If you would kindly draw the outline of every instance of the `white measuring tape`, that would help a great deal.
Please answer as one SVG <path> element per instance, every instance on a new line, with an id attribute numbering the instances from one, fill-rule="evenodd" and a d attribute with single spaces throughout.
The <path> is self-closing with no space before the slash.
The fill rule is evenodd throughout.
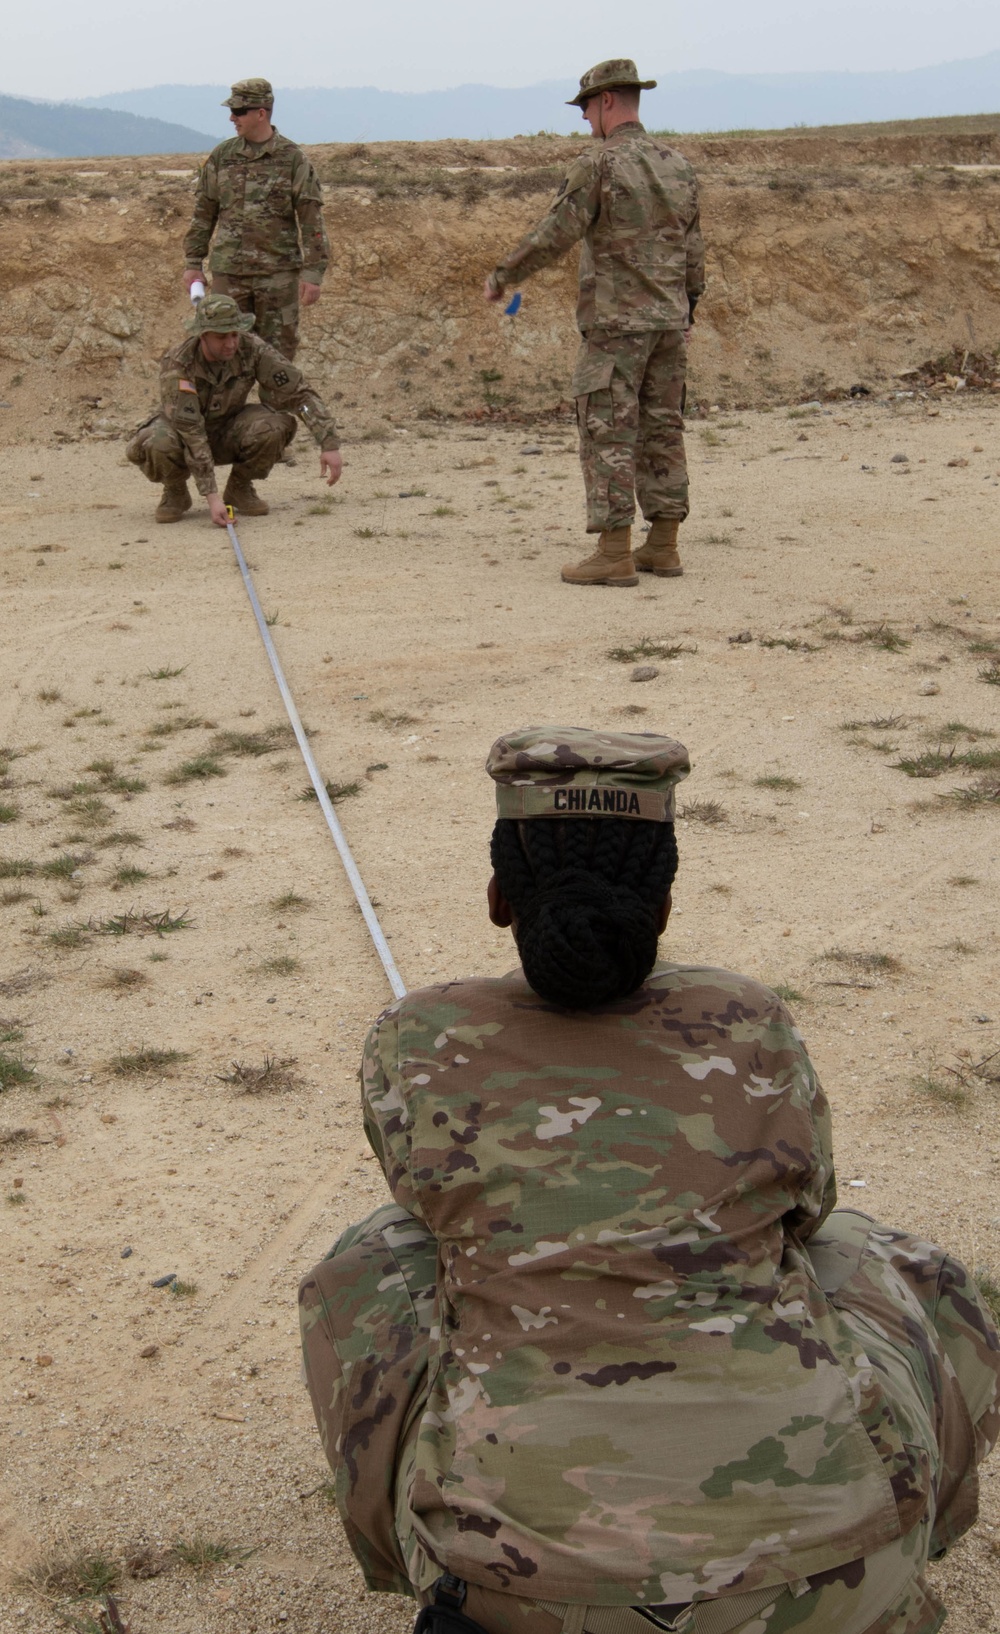
<path id="1" fill-rule="evenodd" d="M 230 519 L 227 523 L 227 529 L 264 646 L 317 798 L 395 998 L 404 997 L 406 990 L 378 919 L 321 777 L 293 698 L 287 683 L 256 592 L 232 519 L 232 509 L 227 507 Z"/>

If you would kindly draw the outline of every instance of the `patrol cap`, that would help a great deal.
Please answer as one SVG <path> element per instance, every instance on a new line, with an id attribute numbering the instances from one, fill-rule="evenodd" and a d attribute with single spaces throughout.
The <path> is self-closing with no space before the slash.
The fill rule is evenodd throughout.
<path id="1" fill-rule="evenodd" d="M 657 84 L 656 80 L 640 81 L 634 60 L 629 59 L 609 59 L 598 64 L 586 72 L 580 79 L 580 91 L 566 104 L 581 106 L 591 97 L 605 90 L 629 88 L 644 90 L 655 88 Z"/>
<path id="2" fill-rule="evenodd" d="M 263 78 L 247 78 L 235 82 L 231 88 L 231 95 L 221 105 L 231 109 L 244 108 L 269 108 L 273 106 L 274 100 L 273 90 L 270 82 Z"/>
<path id="3" fill-rule="evenodd" d="M 219 294 L 206 296 L 199 302 L 194 317 L 187 326 L 191 333 L 198 335 L 208 332 L 217 333 L 249 332 L 254 326 L 254 314 L 244 314 L 231 296 Z"/>
<path id="4" fill-rule="evenodd" d="M 497 817 L 521 819 L 561 817 L 615 817 L 672 823 L 675 813 L 674 787 L 691 771 L 688 750 L 678 741 L 658 734 L 604 732 L 581 727 L 535 726 L 503 735 L 492 745 L 485 767 L 497 786 Z"/>

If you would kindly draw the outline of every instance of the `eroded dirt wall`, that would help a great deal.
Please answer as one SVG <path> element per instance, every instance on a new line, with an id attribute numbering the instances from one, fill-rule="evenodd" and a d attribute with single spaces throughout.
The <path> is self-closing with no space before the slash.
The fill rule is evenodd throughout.
<path id="1" fill-rule="evenodd" d="M 784 401 L 864 382 L 874 391 L 894 388 L 898 372 L 955 347 L 990 351 L 1000 339 L 1000 140 L 984 132 L 953 139 L 894 136 L 861 143 L 814 138 L 707 139 L 685 143 L 702 179 L 710 278 L 692 349 L 692 400 L 728 406 Z M 480 298 L 483 273 L 543 209 L 578 142 L 540 137 L 507 143 L 390 144 L 312 149 L 326 184 L 332 260 L 321 303 L 305 316 L 302 362 L 339 408 L 349 434 L 391 417 L 507 410 L 532 414 L 565 403 L 574 346 L 575 258 L 527 284 L 520 316 L 506 319 Z M 155 360 L 188 317 L 178 273 L 195 172 L 185 158 L 0 164 L 0 394 L 6 435 L 118 435 L 155 391 Z"/>

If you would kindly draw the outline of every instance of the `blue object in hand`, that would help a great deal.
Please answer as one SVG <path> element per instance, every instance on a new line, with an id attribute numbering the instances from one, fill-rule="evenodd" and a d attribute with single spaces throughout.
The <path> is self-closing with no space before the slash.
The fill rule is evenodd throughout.
<path id="1" fill-rule="evenodd" d="M 504 309 L 504 314 L 514 316 L 519 311 L 522 301 L 522 296 L 520 292 L 515 293 L 510 302 Z"/>

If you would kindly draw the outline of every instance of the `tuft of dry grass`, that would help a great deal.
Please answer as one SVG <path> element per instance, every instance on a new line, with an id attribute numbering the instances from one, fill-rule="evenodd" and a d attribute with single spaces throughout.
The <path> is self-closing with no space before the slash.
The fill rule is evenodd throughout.
<path id="1" fill-rule="evenodd" d="M 170 1068 L 190 1059 L 189 1053 L 171 1049 L 143 1046 L 131 1053 L 119 1053 L 112 1063 L 111 1070 L 118 1076 L 144 1075 L 165 1072 Z"/>
<path id="2" fill-rule="evenodd" d="M 120 995 L 130 992 L 149 984 L 150 978 L 146 973 L 138 969 L 130 967 L 120 967 L 108 973 L 101 981 L 100 985 Z"/>
<path id="3" fill-rule="evenodd" d="M 833 948 L 820 956 L 821 960 L 838 963 L 854 971 L 866 974 L 899 974 L 903 968 L 901 962 L 893 955 L 875 951 L 853 951 L 837 948 Z"/>
<path id="4" fill-rule="evenodd" d="M 224 730 L 216 733 L 211 742 L 210 748 L 215 754 L 257 758 L 274 752 L 295 742 L 294 732 L 288 724 L 283 723 L 255 732 L 242 732 L 234 730 Z"/>
<path id="5" fill-rule="evenodd" d="M 694 654 L 698 650 L 696 645 L 672 644 L 652 640 L 643 636 L 638 642 L 630 646 L 619 646 L 609 649 L 605 655 L 609 660 L 625 664 L 641 660 L 658 659 L 667 661 L 674 660 L 684 653 Z"/>
<path id="6" fill-rule="evenodd" d="M 244 1094 L 257 1094 L 282 1092 L 297 1088 L 299 1077 L 291 1070 L 297 1061 L 294 1057 L 279 1059 L 265 1054 L 262 1065 L 258 1067 L 235 1059 L 231 1064 L 231 1072 L 219 1075 L 219 1081 L 238 1087 Z"/>
<path id="7" fill-rule="evenodd" d="M 678 808 L 677 815 L 680 820 L 699 822 L 708 826 L 717 826 L 728 821 L 728 814 L 720 802 L 712 800 L 696 800 Z"/>
<path id="8" fill-rule="evenodd" d="M 48 1597 L 67 1597 L 90 1600 L 96 1599 L 115 1590 L 121 1581 L 121 1568 L 117 1562 L 98 1551 L 83 1549 L 75 1551 L 56 1549 L 40 1557 L 19 1576 L 19 1586 L 34 1590 Z"/>

